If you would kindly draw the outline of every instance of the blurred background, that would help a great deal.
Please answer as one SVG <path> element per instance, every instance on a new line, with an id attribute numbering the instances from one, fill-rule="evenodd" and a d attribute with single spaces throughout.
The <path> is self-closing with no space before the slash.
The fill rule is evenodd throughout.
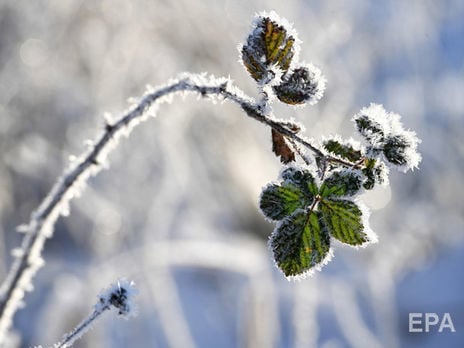
<path id="1" fill-rule="evenodd" d="M 235 104 L 216 105 L 191 97 L 161 107 L 157 117 L 143 124 L 110 155 L 110 167 L 91 180 L 82 197 L 72 202 L 70 217 L 59 219 L 53 239 L 48 241 L 44 254 L 46 264 L 34 279 L 35 291 L 26 295 L 26 307 L 16 314 L 11 347 L 51 346 L 91 311 L 99 291 L 121 276 L 136 281 L 139 291 L 139 315 L 130 321 L 118 320 L 113 313 L 105 315 L 75 347 L 382 347 L 462 347 L 464 343 L 463 215 L 464 127 L 464 1 L 386 0 L 381 2 L 362 0 L 265 1 L 261 0 L 196 1 L 184 0 L 22 1 L 0 0 L 0 280 L 12 262 L 10 251 L 19 245 L 21 237 L 14 227 L 25 222 L 69 162 L 69 157 L 85 151 L 85 141 L 95 137 L 102 126 L 105 111 L 116 116 L 129 105 L 126 98 L 142 95 L 146 84 L 159 85 L 183 71 L 229 76 L 250 95 L 256 96 L 256 85 L 238 61 L 237 44 L 246 39 L 254 13 L 272 9 L 293 23 L 302 41 L 301 59 L 321 67 L 328 80 L 325 96 L 316 106 L 297 109 L 274 105 L 278 117 L 294 117 L 306 125 L 307 135 L 315 138 L 336 133 L 349 137 L 354 132 L 350 117 L 372 101 L 402 115 L 405 127 L 416 130 L 423 143 L 418 148 L 424 157 L 420 169 L 406 175 L 392 170 L 389 188 L 379 188 L 364 198 L 372 211 L 370 222 L 380 242 L 358 251 L 333 242 L 335 258 L 311 279 L 289 283 L 274 266 L 266 241 L 274 226 L 264 221 L 258 210 L 258 197 L 262 186 L 276 179 L 281 165 L 271 151 L 270 130 L 245 116 Z M 456 332 L 431 327 L 430 332 L 408 333 L 410 312 L 450 313 Z"/>

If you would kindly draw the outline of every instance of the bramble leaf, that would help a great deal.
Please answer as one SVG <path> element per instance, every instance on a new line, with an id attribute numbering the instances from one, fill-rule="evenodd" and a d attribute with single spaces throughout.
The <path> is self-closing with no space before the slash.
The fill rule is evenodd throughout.
<path id="1" fill-rule="evenodd" d="M 301 275 L 312 269 L 314 267 L 322 264 L 328 255 L 330 248 L 330 237 L 325 228 L 320 223 L 319 213 L 313 211 L 311 212 L 298 211 L 281 222 L 276 228 L 271 236 L 269 244 L 274 256 L 275 261 L 280 270 L 288 277 L 293 277 Z"/>
<path id="2" fill-rule="evenodd" d="M 356 162 L 360 160 L 362 156 L 361 151 L 354 149 L 352 145 L 347 144 L 343 144 L 337 140 L 333 139 L 328 140 L 324 141 L 323 146 L 327 151 L 339 157 L 347 160 L 351 162 Z"/>
<path id="3" fill-rule="evenodd" d="M 294 183 L 299 186 L 302 190 L 308 197 L 312 199 L 316 195 L 317 195 L 319 190 L 315 182 L 313 175 L 307 170 L 297 168 L 293 167 L 289 167 L 282 171 L 281 177 L 285 181 L 289 181 Z"/>
<path id="4" fill-rule="evenodd" d="M 329 260 L 330 240 L 331 236 L 346 244 L 354 246 L 361 246 L 374 240 L 375 236 L 370 234 L 363 212 L 356 202 L 342 197 L 352 196 L 360 190 L 365 179 L 362 173 L 351 169 L 332 171 L 319 187 L 310 171 L 303 168 L 291 166 L 283 170 L 281 174 L 283 181 L 279 184 L 268 185 L 263 191 L 260 202 L 260 208 L 268 218 L 279 222 L 270 239 L 269 245 L 273 252 L 276 263 L 285 275 L 291 278 L 300 276 L 309 271 L 316 266 L 320 266 Z M 365 167 L 374 172 L 376 165 L 376 159 L 370 161 L 366 160 Z"/>
<path id="5" fill-rule="evenodd" d="M 295 38 L 289 34 L 286 28 L 268 17 L 264 16 L 259 16 L 256 21 L 256 26 L 250 35 L 248 36 L 246 44 L 242 48 L 242 58 L 244 65 L 252 77 L 258 82 L 267 82 L 268 73 L 272 71 L 272 68 L 276 67 L 285 73 L 289 69 L 292 59 L 295 54 Z"/>
<path id="6" fill-rule="evenodd" d="M 291 214 L 298 209 L 302 209 L 310 203 L 309 200 L 312 197 L 309 197 L 302 191 L 300 187 L 293 183 L 289 182 L 285 182 L 280 185 L 272 184 L 267 186 L 263 191 L 260 200 L 260 208 L 265 216 L 272 220 L 280 220 Z"/>
<path id="7" fill-rule="evenodd" d="M 349 200 L 338 200 L 327 199 L 322 200 L 319 208 L 322 215 L 322 223 L 324 224 L 331 236 L 346 244 L 354 246 L 359 246 L 371 241 L 365 231 L 365 227 L 362 220 L 362 212 L 358 206 L 353 202 Z"/>
<path id="8" fill-rule="evenodd" d="M 325 79 L 322 75 L 320 70 L 312 65 L 300 67 L 293 70 L 290 74 L 284 75 L 282 83 L 274 87 L 274 91 L 278 99 L 282 102 L 293 105 L 302 104 L 307 102 L 311 105 L 316 104 L 318 100 L 322 97 L 325 87 Z"/>
<path id="9" fill-rule="evenodd" d="M 322 197 L 339 196 L 351 196 L 355 194 L 360 190 L 361 186 L 361 178 L 359 174 L 353 171 L 346 170 L 344 171 L 336 171 L 323 182 L 320 189 L 320 194 Z"/>
<path id="10" fill-rule="evenodd" d="M 358 130 L 360 134 L 364 136 L 368 141 L 373 141 L 374 139 L 383 138 L 384 132 L 382 125 L 374 120 L 370 118 L 366 115 L 358 115 L 354 120 L 356 124 Z"/>

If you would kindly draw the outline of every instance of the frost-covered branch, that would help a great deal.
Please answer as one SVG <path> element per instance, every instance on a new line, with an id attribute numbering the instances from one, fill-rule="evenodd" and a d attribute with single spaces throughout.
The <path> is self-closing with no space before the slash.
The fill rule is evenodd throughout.
<path id="1" fill-rule="evenodd" d="M 70 168 L 61 176 L 38 208 L 32 215 L 30 221 L 23 229 L 25 233 L 21 247 L 14 254 L 16 258 L 0 291 L 0 343 L 8 329 L 15 313 L 22 304 L 24 293 L 32 288 L 32 278 L 43 263 L 41 256 L 45 241 L 52 236 L 54 226 L 60 215 L 67 215 L 69 208 L 69 202 L 80 193 L 87 180 L 92 176 L 97 174 L 103 168 L 107 154 L 114 149 L 122 135 L 128 136 L 135 127 L 155 113 L 157 105 L 169 101 L 173 95 L 178 94 L 192 92 L 204 97 L 222 100 L 230 100 L 236 103 L 245 111 L 247 115 L 262 123 L 267 125 L 296 142 L 313 151 L 316 155 L 323 156 L 322 152 L 303 137 L 294 132 L 285 121 L 278 120 L 270 114 L 265 114 L 256 101 L 234 86 L 229 79 L 209 77 L 202 75 L 183 75 L 180 79 L 171 81 L 165 86 L 156 89 L 150 88 L 140 101 L 115 122 L 107 119 L 102 133 L 94 142 L 91 148 L 71 164 Z"/>

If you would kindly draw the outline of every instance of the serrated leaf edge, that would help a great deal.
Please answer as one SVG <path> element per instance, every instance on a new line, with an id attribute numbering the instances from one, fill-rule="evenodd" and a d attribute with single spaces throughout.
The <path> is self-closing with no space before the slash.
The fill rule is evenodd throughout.
<path id="1" fill-rule="evenodd" d="M 341 200 L 349 200 L 357 205 L 361 212 L 361 222 L 364 228 L 362 232 L 366 235 L 368 240 L 364 243 L 360 245 L 352 245 L 342 242 L 335 238 L 331 236 L 331 239 L 335 240 L 338 245 L 343 245 L 355 249 L 364 249 L 367 245 L 374 244 L 378 242 L 378 237 L 376 233 L 372 230 L 369 223 L 369 219 L 371 212 L 369 208 L 362 201 L 358 199 L 350 199 L 340 197 L 340 199 L 336 198 L 330 198 L 334 201 Z"/>
<path id="2" fill-rule="evenodd" d="M 284 18 L 279 16 L 275 11 L 262 11 L 257 13 L 256 13 L 253 19 L 251 29 L 253 32 L 257 28 L 263 18 L 268 18 L 272 21 L 283 27 L 286 31 L 288 36 L 292 36 L 295 40 L 293 44 L 294 54 L 289 69 L 291 69 L 293 65 L 292 63 L 298 61 L 302 41 L 299 39 L 297 31 L 293 28 L 293 24 L 288 21 L 288 20 Z"/>
<path id="3" fill-rule="evenodd" d="M 332 170 L 319 187 L 320 189 L 326 180 L 336 173 L 344 174 L 342 173 L 352 174 L 356 176 L 360 179 L 361 183 L 361 185 L 358 191 L 352 195 L 331 195 L 326 198 L 334 198 L 334 200 L 338 198 L 343 199 L 353 200 L 353 197 L 359 196 L 361 195 L 366 191 L 364 187 L 362 186 L 364 175 L 361 171 L 361 170 L 353 168 L 339 168 Z"/>
<path id="4" fill-rule="evenodd" d="M 259 195 L 257 203 L 258 209 L 261 214 L 267 222 L 274 223 L 275 223 L 280 220 L 274 220 L 266 216 L 264 212 L 260 207 L 260 203 L 262 199 L 262 197 L 265 191 L 270 187 L 274 185 L 281 186 L 281 181 L 272 181 L 262 187 L 260 195 Z"/>
<path id="5" fill-rule="evenodd" d="M 272 257 L 274 265 L 284 276 L 288 281 L 300 281 L 313 276 L 315 272 L 320 272 L 325 265 L 329 263 L 332 259 L 334 255 L 332 246 L 329 249 L 326 255 L 322 261 L 301 274 L 297 275 L 287 276 L 279 266 L 276 261 L 274 257 Z M 297 209 L 289 216 L 277 222 L 277 224 L 268 238 L 267 245 L 272 255 L 273 253 L 273 249 L 271 243 L 274 236 L 280 228 L 283 223 L 292 216 L 301 213 L 305 213 L 309 214 L 308 210 L 302 209 Z M 335 238 L 330 237 L 331 240 Z"/>

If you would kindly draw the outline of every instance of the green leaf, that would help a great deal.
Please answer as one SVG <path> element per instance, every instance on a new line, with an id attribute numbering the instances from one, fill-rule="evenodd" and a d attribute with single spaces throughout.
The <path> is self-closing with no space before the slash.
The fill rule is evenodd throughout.
<path id="1" fill-rule="evenodd" d="M 268 74 L 274 66 L 285 72 L 289 69 L 292 59 L 295 53 L 295 38 L 289 34 L 285 28 L 274 21 L 267 17 L 260 17 L 257 21 L 256 27 L 248 37 L 246 43 L 242 48 L 242 58 L 244 65 L 252 77 L 257 81 L 261 81 L 266 78 Z"/>
<path id="2" fill-rule="evenodd" d="M 272 184 L 267 186 L 263 191 L 260 200 L 260 209 L 266 217 L 272 220 L 280 220 L 288 216 L 298 209 L 302 209 L 309 204 L 311 197 L 308 197 L 301 189 L 301 188 L 293 183 L 287 182 L 280 185 Z"/>
<path id="3" fill-rule="evenodd" d="M 322 197 L 339 196 L 351 196 L 355 194 L 360 190 L 361 186 L 361 179 L 360 175 L 352 171 L 348 171 L 339 171 L 335 172 L 325 180 L 321 186 L 320 190 L 320 194 Z"/>
<path id="4" fill-rule="evenodd" d="M 322 222 L 327 229 L 331 236 L 346 244 L 354 246 L 359 246 L 371 241 L 365 231 L 365 226 L 363 225 L 362 212 L 358 205 L 352 201 L 348 200 L 335 200 L 325 199 L 320 202 L 319 209 L 322 215 Z"/>
<path id="5" fill-rule="evenodd" d="M 292 277 L 299 276 L 309 271 L 317 265 L 321 265 L 325 261 L 330 249 L 330 237 L 326 229 L 320 223 L 319 213 L 313 211 L 308 213 L 300 210 L 284 220 L 277 226 L 272 235 L 269 244 L 274 256 L 276 264 L 287 277 Z"/>
<path id="6" fill-rule="evenodd" d="M 282 172 L 281 176 L 284 181 L 293 183 L 299 187 L 300 187 L 303 192 L 308 196 L 308 200 L 312 202 L 312 198 L 318 194 L 319 190 L 315 182 L 314 176 L 308 171 L 297 168 L 292 167 L 288 167 Z"/>
<path id="7" fill-rule="evenodd" d="M 352 146 L 348 144 L 344 144 L 334 139 L 331 139 L 324 141 L 323 146 L 326 150 L 335 155 L 347 160 L 351 162 L 356 162 L 360 160 L 362 156 L 361 152 L 359 150 L 355 150 Z"/>

